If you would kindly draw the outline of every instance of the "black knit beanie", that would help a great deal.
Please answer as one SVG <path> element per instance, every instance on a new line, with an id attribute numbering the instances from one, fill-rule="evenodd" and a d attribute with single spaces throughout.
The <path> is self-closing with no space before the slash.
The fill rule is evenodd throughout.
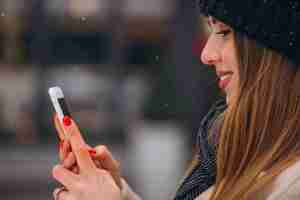
<path id="1" fill-rule="evenodd" d="M 199 7 L 202 14 L 213 17 L 232 27 L 236 31 L 246 35 L 250 38 L 265 46 L 275 50 L 287 57 L 296 64 L 300 64 L 300 0 L 199 0 Z"/>

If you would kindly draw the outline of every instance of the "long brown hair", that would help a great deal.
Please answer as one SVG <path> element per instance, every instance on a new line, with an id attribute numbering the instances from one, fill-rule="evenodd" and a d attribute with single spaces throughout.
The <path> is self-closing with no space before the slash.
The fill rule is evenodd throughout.
<path id="1" fill-rule="evenodd" d="M 299 157 L 300 143 L 300 71 L 298 67 L 280 54 L 261 45 L 235 32 L 236 50 L 239 61 L 239 87 L 236 96 L 225 111 L 224 118 L 218 141 L 217 152 L 217 180 L 212 194 L 210 200 L 236 200 L 247 199 L 254 194 L 258 194 L 261 189 L 271 183 L 274 178 L 283 170 L 285 169 Z M 265 175 L 261 174 L 266 171 Z"/>

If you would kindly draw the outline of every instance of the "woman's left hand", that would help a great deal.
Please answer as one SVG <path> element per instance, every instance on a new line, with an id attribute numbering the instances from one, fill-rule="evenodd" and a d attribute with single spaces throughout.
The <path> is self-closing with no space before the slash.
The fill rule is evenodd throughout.
<path id="1" fill-rule="evenodd" d="M 60 165 L 54 166 L 52 173 L 54 178 L 63 185 L 67 189 L 55 194 L 58 192 L 54 192 L 55 198 L 61 200 L 99 200 L 103 199 L 108 200 L 121 200 L 121 192 L 119 188 L 116 184 L 110 173 L 106 170 L 98 169 L 94 163 L 90 155 L 83 139 L 80 134 L 79 130 L 73 120 L 70 126 L 64 126 L 65 130 L 70 136 L 70 142 L 71 146 L 76 158 L 79 169 L 79 174 L 76 174 Z"/>

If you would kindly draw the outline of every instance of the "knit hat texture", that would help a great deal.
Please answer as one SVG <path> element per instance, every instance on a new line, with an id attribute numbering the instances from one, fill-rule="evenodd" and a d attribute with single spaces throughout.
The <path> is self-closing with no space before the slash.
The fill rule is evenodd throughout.
<path id="1" fill-rule="evenodd" d="M 199 7 L 202 14 L 213 17 L 232 27 L 236 31 L 246 35 L 250 38 L 267 47 L 275 50 L 287 57 L 296 64 L 300 64 L 300 0 L 199 0 Z"/>

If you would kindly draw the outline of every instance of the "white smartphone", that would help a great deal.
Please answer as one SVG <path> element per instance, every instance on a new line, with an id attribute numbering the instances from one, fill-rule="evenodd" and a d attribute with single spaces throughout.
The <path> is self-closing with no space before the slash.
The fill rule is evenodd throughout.
<path id="1" fill-rule="evenodd" d="M 66 116 L 71 117 L 71 114 L 66 103 L 62 89 L 60 87 L 56 86 L 57 87 L 53 87 L 49 88 L 48 92 L 51 99 L 51 101 L 56 112 L 60 121 L 63 122 L 64 117 Z"/>

